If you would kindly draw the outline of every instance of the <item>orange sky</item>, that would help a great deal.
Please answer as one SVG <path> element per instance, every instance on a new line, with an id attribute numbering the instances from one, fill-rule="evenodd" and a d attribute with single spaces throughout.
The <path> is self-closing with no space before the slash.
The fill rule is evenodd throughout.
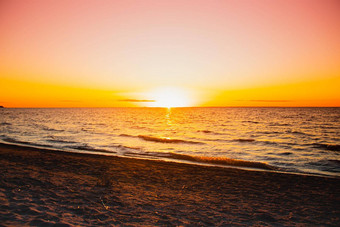
<path id="1" fill-rule="evenodd" d="M 163 87 L 174 87 L 191 94 L 191 102 L 187 105 L 210 106 L 340 106 L 340 2 L 336 0 L 279 0 L 275 1 L 267 0 L 202 1 L 196 0 L 105 1 L 73 0 L 46 1 L 41 0 L 5 0 L 0 3 L 0 104 L 7 107 L 98 107 L 121 106 L 153 106 L 147 101 L 159 98 L 150 96 Z"/>

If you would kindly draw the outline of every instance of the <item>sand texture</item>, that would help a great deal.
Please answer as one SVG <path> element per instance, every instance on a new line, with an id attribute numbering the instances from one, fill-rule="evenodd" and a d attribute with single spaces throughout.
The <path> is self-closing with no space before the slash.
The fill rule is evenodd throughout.
<path id="1" fill-rule="evenodd" d="M 208 167 L 194 165 L 135 159 L 66 153 L 0 144 L 0 226 L 25 225 L 41 226 L 106 225 L 144 225 L 172 226 L 183 225 L 224 226 L 228 225 L 237 226 L 261 225 L 278 226 L 338 226 L 340 222 L 340 179 L 258 171 L 250 171 L 230 168 Z"/>

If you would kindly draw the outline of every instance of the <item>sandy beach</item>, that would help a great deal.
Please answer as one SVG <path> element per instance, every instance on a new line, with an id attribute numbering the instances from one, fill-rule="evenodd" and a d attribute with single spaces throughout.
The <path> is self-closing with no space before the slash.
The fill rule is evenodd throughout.
<path id="1" fill-rule="evenodd" d="M 280 226 L 337 226 L 340 220 L 340 179 L 324 177 L 289 174 L 261 171 L 251 171 L 232 168 L 211 167 L 159 161 L 142 160 L 130 158 L 111 157 L 70 153 L 31 148 L 12 145 L 0 144 L 0 223 L 5 226 L 20 225 L 46 226 L 140 225 L 187 225 L 222 226 L 228 225 L 239 226 L 259 225 Z"/>

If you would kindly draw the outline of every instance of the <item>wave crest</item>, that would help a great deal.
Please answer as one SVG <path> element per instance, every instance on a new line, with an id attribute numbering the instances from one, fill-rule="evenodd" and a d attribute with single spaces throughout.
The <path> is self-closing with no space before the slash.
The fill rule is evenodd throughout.
<path id="1" fill-rule="evenodd" d="M 179 139 L 175 139 L 166 137 L 156 137 L 152 136 L 140 135 L 136 136 L 127 134 L 120 134 L 119 136 L 123 137 L 138 138 L 147 141 L 162 143 L 172 143 L 174 144 L 179 143 L 196 144 L 205 144 L 202 142 L 192 141 Z"/>
<path id="2" fill-rule="evenodd" d="M 73 141 L 69 141 L 63 140 L 54 139 L 50 139 L 45 141 L 48 141 L 46 142 L 56 143 L 60 143 L 73 144 L 77 142 Z"/>
<path id="3" fill-rule="evenodd" d="M 89 151 L 97 152 L 108 153 L 116 153 L 116 152 L 108 150 L 102 149 L 93 148 L 93 147 L 86 145 L 76 145 L 74 146 L 67 146 L 64 148 L 69 148 L 78 150 Z"/>
<path id="4" fill-rule="evenodd" d="M 6 126 L 13 125 L 11 123 L 3 122 L 2 123 L 1 121 L 0 126 Z"/>
<path id="5" fill-rule="evenodd" d="M 190 161 L 202 163 L 214 164 L 225 165 L 243 167 L 255 168 L 259 169 L 272 170 L 277 170 L 277 168 L 268 164 L 260 162 L 249 161 L 234 159 L 223 157 L 211 157 L 201 156 L 187 155 L 175 153 L 166 153 L 165 157 L 173 159 Z"/>
<path id="6" fill-rule="evenodd" d="M 173 139 L 165 137 L 164 138 L 158 137 L 147 136 L 143 135 L 139 135 L 138 138 L 140 138 L 146 141 L 158 142 L 163 143 L 180 143 L 197 144 L 204 144 L 201 142 L 192 141 L 177 139 Z"/>
<path id="7" fill-rule="evenodd" d="M 318 148 L 319 148 L 331 151 L 340 151 L 340 145 L 334 144 L 328 144 L 318 143 L 314 143 L 313 145 L 312 143 L 313 147 Z"/>
<path id="8" fill-rule="evenodd" d="M 49 145 L 43 144 L 41 144 L 29 142 L 23 141 L 8 137 L 4 136 L 3 135 L 2 140 L 5 142 L 16 144 L 21 144 L 30 146 L 34 146 L 45 147 L 51 148 L 54 147 Z"/>
<path id="9" fill-rule="evenodd" d="M 234 139 L 236 140 L 232 140 L 234 141 L 243 143 L 250 142 L 255 142 L 255 139 Z"/>

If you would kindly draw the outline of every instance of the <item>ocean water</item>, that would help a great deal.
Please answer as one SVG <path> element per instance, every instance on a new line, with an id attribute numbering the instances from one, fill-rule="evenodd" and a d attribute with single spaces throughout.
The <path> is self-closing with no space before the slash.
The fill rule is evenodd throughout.
<path id="1" fill-rule="evenodd" d="M 0 142 L 56 149 L 65 151 L 155 159 L 216 165 L 230 165 L 301 173 L 340 176 L 340 108 L 170 108 L 47 108 L 5 108 L 0 110 Z"/>

